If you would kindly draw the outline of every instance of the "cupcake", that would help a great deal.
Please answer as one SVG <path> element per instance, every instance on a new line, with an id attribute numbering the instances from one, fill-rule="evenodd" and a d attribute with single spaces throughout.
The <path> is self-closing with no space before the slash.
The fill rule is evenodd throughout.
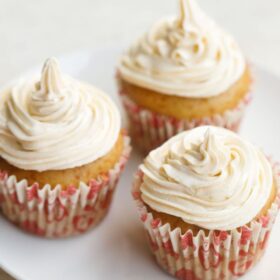
<path id="1" fill-rule="evenodd" d="M 203 126 L 181 133 L 170 139 L 164 144 L 151 152 L 140 167 L 135 179 L 133 190 L 133 195 L 137 203 L 141 219 L 147 234 L 151 249 L 159 265 L 166 271 L 180 279 L 230 279 L 243 275 L 260 259 L 264 252 L 280 204 L 279 185 L 279 170 L 275 164 L 271 164 L 261 151 L 231 131 L 223 128 L 211 126 Z"/>
<path id="2" fill-rule="evenodd" d="M 154 25 L 152 29 L 138 40 L 122 57 L 118 65 L 117 78 L 120 94 L 130 122 L 131 135 L 137 146 L 146 152 L 158 146 L 177 133 L 202 125 L 212 125 L 224 127 L 234 131 L 238 130 L 245 108 L 250 100 L 251 75 L 249 68 L 241 51 L 234 39 L 201 11 L 195 0 L 180 0 L 180 17 L 165 19 Z"/>
<path id="3" fill-rule="evenodd" d="M 120 114 L 116 106 L 106 94 L 92 86 L 62 74 L 55 58 L 50 58 L 45 62 L 41 75 L 18 80 L 1 92 L 0 115 L 0 207 L 4 216 L 9 220 L 23 229 L 38 235 L 48 237 L 64 237 L 82 233 L 98 224 L 105 216 L 109 208 L 115 187 L 126 162 L 130 151 L 129 140 L 121 128 Z"/>

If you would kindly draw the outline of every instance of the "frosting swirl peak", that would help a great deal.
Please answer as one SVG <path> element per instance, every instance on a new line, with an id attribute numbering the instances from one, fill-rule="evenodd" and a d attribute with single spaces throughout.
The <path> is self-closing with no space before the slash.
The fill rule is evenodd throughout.
<path id="1" fill-rule="evenodd" d="M 42 171 L 67 169 L 90 163 L 103 156 L 110 151 L 117 140 L 120 130 L 120 116 L 116 107 L 107 95 L 95 88 L 85 83 L 79 82 L 61 73 L 56 59 L 52 58 L 45 62 L 40 78 L 36 77 L 28 79 L 22 79 L 4 91 L 0 111 L 0 156 L 13 165 L 21 169 Z"/>
<path id="2" fill-rule="evenodd" d="M 245 60 L 239 48 L 231 36 L 218 27 L 211 19 L 207 17 L 199 7 L 195 0 L 180 0 L 180 15 L 178 18 L 166 19 L 159 22 L 146 34 L 139 39 L 123 56 L 119 64 L 119 71 L 124 79 L 134 84 L 165 94 L 196 98 L 206 98 L 218 95 L 229 89 L 238 79 L 240 79 L 245 70 Z"/>
<path id="3" fill-rule="evenodd" d="M 223 230 L 230 230 L 245 225 L 258 215 L 270 196 L 273 184 L 272 171 L 270 165 L 265 157 L 261 152 L 232 132 L 221 128 L 205 126 L 197 128 L 180 134 L 172 138 L 163 145 L 149 154 L 141 168 L 144 174 L 143 182 L 141 186 L 142 200 L 154 210 L 182 218 L 186 223 L 194 224 L 206 229 Z"/>
<path id="4" fill-rule="evenodd" d="M 180 0 L 180 16 L 178 20 L 178 24 L 180 28 L 187 31 L 190 24 L 191 23 L 194 25 L 199 26 L 200 21 L 199 17 L 204 16 L 202 12 L 196 2 L 192 0 Z"/>
<path id="5" fill-rule="evenodd" d="M 38 84 L 39 90 L 38 94 L 41 93 L 41 94 L 46 96 L 45 100 L 46 99 L 51 99 L 46 97 L 53 94 L 56 95 L 60 95 L 61 91 L 65 88 L 65 85 L 63 81 L 61 72 L 59 67 L 58 62 L 55 58 L 50 58 L 48 59 L 47 59 L 43 67 L 40 83 Z"/>

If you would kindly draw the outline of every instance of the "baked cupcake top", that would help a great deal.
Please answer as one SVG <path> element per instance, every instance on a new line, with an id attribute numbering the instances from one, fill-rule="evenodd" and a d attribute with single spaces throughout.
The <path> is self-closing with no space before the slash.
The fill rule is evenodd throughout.
<path id="1" fill-rule="evenodd" d="M 206 98 L 219 95 L 230 88 L 235 82 L 239 80 L 245 71 L 246 63 L 241 51 L 233 38 L 202 12 L 194 0 L 180 0 L 180 17 L 169 19 L 165 19 L 154 25 L 152 29 L 142 37 L 123 55 L 118 67 L 122 78 L 128 82 L 164 94 L 195 98 Z"/>
<path id="2" fill-rule="evenodd" d="M 268 200 L 273 188 L 273 178 L 271 165 L 261 151 L 248 142 L 243 140 L 236 134 L 223 128 L 204 126 L 177 135 L 155 150 L 151 152 L 140 167 L 144 174 L 143 181 L 140 189 L 143 201 L 154 210 L 181 218 L 187 223 L 196 225 L 209 230 L 231 230 L 247 224 L 257 216 Z"/>
<path id="3" fill-rule="evenodd" d="M 107 95 L 94 87 L 71 78 L 61 73 L 56 59 L 52 58 L 46 61 L 42 71 L 41 78 L 37 76 L 27 79 L 22 79 L 14 83 L 1 93 L 0 114 L 0 156 L 12 165 L 21 169 L 41 171 L 50 170 L 61 170 L 81 166 L 92 162 L 108 153 L 116 143 L 120 130 L 120 115 L 117 108 Z"/>

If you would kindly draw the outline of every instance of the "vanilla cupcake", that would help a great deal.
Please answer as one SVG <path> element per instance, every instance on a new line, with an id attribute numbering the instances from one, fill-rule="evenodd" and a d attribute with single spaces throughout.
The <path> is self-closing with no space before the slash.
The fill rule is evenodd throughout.
<path id="1" fill-rule="evenodd" d="M 100 222 L 107 212 L 119 177 L 128 157 L 130 149 L 128 138 L 121 130 L 120 114 L 116 106 L 106 94 L 92 86 L 69 77 L 61 73 L 57 61 L 52 58 L 46 61 L 40 76 L 22 79 L 13 83 L 7 88 L 1 92 L 0 113 L 0 206 L 5 217 L 25 230 L 38 235 L 49 237 L 63 237 L 83 233 Z"/>
<path id="2" fill-rule="evenodd" d="M 250 100 L 249 94 L 251 82 L 250 70 L 240 49 L 232 37 L 222 29 L 211 19 L 205 15 L 198 6 L 195 0 L 180 0 L 180 14 L 177 18 L 165 19 L 159 22 L 147 33 L 138 40 L 122 57 L 119 63 L 117 77 L 120 94 L 129 119 L 131 132 L 133 139 L 143 151 L 148 151 L 158 146 L 171 137 L 182 131 L 203 125 L 212 125 L 224 127 L 232 130 L 237 131 L 246 106 Z"/>
<path id="3" fill-rule="evenodd" d="M 208 126 L 202 126 L 177 135 L 155 150 L 151 152 L 140 167 L 134 183 L 133 194 L 139 209 L 140 216 L 148 236 L 151 249 L 159 265 L 171 274 L 181 279 L 230 279 L 245 274 L 261 257 L 266 247 L 269 236 L 279 208 L 279 170 L 267 160 L 261 151 L 234 133 L 223 128 Z"/>

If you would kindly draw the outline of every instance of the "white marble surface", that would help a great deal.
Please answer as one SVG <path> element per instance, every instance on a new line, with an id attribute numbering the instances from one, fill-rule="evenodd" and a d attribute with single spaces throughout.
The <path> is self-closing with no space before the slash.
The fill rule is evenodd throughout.
<path id="1" fill-rule="evenodd" d="M 0 36 L 1 40 L 0 49 L 0 84 L 19 74 L 34 65 L 42 62 L 46 57 L 74 51 L 78 49 L 89 49 L 102 45 L 127 44 L 143 32 L 156 20 L 162 16 L 176 13 L 177 0 L 50 0 L 46 1 L 36 0 L 0 0 Z M 280 18 L 279 14 L 280 6 L 280 0 L 199 0 L 200 4 L 226 28 L 233 33 L 251 60 L 280 75 L 280 64 L 278 60 L 278 52 L 280 48 Z"/>

